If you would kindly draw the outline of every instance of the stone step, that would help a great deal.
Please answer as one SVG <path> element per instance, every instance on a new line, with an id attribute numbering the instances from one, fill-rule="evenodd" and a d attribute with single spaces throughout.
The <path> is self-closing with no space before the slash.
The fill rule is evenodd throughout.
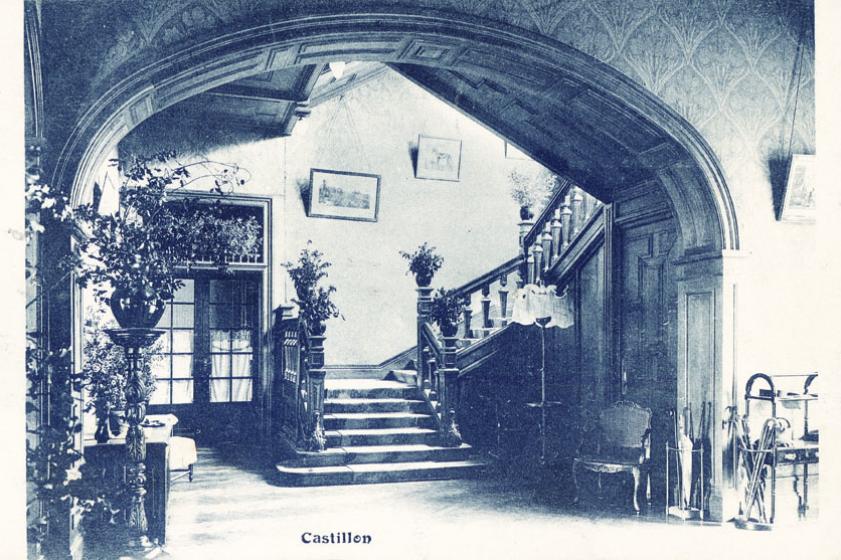
<path id="1" fill-rule="evenodd" d="M 414 427 L 421 427 L 430 428 L 434 427 L 432 417 L 428 414 L 401 412 L 372 413 L 368 412 L 354 412 L 350 413 L 330 413 L 324 415 L 324 424 L 325 430 L 359 429 L 368 429 Z"/>
<path id="2" fill-rule="evenodd" d="M 378 413 L 393 412 L 402 412 L 423 413 L 428 411 L 428 406 L 424 401 L 399 398 L 329 398 L 325 400 L 325 415 L 339 413 L 364 412 Z"/>
<path id="3" fill-rule="evenodd" d="M 370 463 L 339 466 L 305 467 L 281 464 L 277 465 L 280 482 L 285 485 L 308 486 L 397 482 L 459 478 L 474 476 L 487 466 L 487 462 L 480 460 L 461 460 L 459 461 L 429 461 L 390 463 Z"/>
<path id="4" fill-rule="evenodd" d="M 385 379 L 388 380 L 393 380 L 408 384 L 416 387 L 417 379 L 417 371 L 413 370 L 406 370 L 396 369 L 389 372 Z"/>
<path id="5" fill-rule="evenodd" d="M 400 398 L 411 399 L 417 397 L 417 389 L 407 384 L 395 381 L 368 379 L 333 379 L 325 381 L 325 399 L 354 398 L 376 399 L 389 398 Z"/>
<path id="6" fill-rule="evenodd" d="M 287 466 L 313 467 L 324 466 L 340 466 L 350 464 L 375 463 L 416 462 L 425 461 L 454 461 L 469 459 L 472 449 L 467 443 L 456 447 L 446 447 L 423 444 L 405 444 L 396 445 L 352 446 L 329 448 L 322 452 L 299 452 L 296 459 L 285 462 Z"/>
<path id="7" fill-rule="evenodd" d="M 327 442 L 327 447 L 341 447 L 361 445 L 425 444 L 438 444 L 438 434 L 436 429 L 415 427 L 402 428 L 354 429 L 345 429 L 325 431 Z"/>

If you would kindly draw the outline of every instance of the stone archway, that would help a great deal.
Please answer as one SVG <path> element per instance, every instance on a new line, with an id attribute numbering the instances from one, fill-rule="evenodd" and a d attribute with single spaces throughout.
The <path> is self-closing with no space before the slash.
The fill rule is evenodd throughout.
<path id="1" fill-rule="evenodd" d="M 524 31 L 451 14 L 413 15 L 395 13 L 326 15 L 276 22 L 207 39 L 148 65 L 131 68 L 107 92 L 95 98 L 70 135 L 57 164 L 54 184 L 67 187 L 75 204 L 83 201 L 109 149 L 146 118 L 198 93 L 235 80 L 289 66 L 337 60 L 376 60 L 406 70 L 417 69 L 415 77 L 474 117 L 517 143 L 541 162 L 609 200 L 612 192 L 645 181 L 657 183 L 667 197 L 680 230 L 682 244 L 676 264 L 678 276 L 678 404 L 692 399 L 693 378 L 707 378 L 716 405 L 712 424 L 720 426 L 732 372 L 729 342 L 732 335 L 733 281 L 726 255 L 739 249 L 739 233 L 732 201 L 718 161 L 700 134 L 662 101 L 619 72 L 564 44 Z M 458 88 L 486 89 L 485 98 L 495 97 L 502 112 L 460 102 L 459 92 L 441 76 L 459 77 Z M 723 469 L 720 451 L 714 455 L 712 508 L 715 517 L 722 518 Z M 560 131 L 539 124 L 571 108 L 557 124 L 570 126 Z M 722 433 L 714 432 L 713 448 L 722 451 Z"/>

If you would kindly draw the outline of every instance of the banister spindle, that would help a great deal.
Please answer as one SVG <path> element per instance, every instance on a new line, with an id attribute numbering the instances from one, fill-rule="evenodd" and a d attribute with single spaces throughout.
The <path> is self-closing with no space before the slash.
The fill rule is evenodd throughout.
<path id="1" fill-rule="evenodd" d="M 429 364 L 430 354 L 429 350 L 424 344 L 420 352 L 421 357 L 421 361 L 418 365 L 418 378 L 417 382 L 418 386 L 421 390 L 428 390 L 430 386 Z"/>
<path id="2" fill-rule="evenodd" d="M 500 316 L 501 326 L 505 327 L 508 323 L 508 293 L 509 291 L 507 285 L 508 274 L 506 272 L 500 276 L 499 280 L 500 288 L 499 286 L 498 291 L 500 306 Z"/>
<path id="3" fill-rule="evenodd" d="M 572 213 L 571 206 L 571 196 L 568 190 L 561 207 L 560 212 L 560 216 L 562 227 L 562 250 L 566 250 L 570 244 L 571 236 L 571 217 Z"/>
<path id="4" fill-rule="evenodd" d="M 583 197 L 581 193 L 581 189 L 576 186 L 572 190 L 572 215 L 571 219 L 572 227 L 572 237 L 574 238 L 580 231 L 583 221 L 583 212 L 582 207 Z"/>
<path id="5" fill-rule="evenodd" d="M 474 338 L 472 331 L 471 325 L 472 321 L 472 293 L 468 293 L 465 297 L 465 303 L 463 311 L 464 334 L 463 338 L 468 339 Z"/>
<path id="6" fill-rule="evenodd" d="M 526 283 L 533 284 L 535 281 L 535 266 L 534 247 L 530 247 L 528 251 L 527 265 L 526 270 L 527 270 L 528 282 Z"/>
<path id="7" fill-rule="evenodd" d="M 482 326 L 483 330 L 483 336 L 487 336 L 493 327 L 493 323 L 490 317 L 491 298 L 490 295 L 490 283 L 485 283 L 481 289 L 482 299 L 481 301 L 483 318 L 483 322 Z"/>
<path id="8" fill-rule="evenodd" d="M 560 256 L 561 248 L 561 235 L 562 231 L 561 218 L 561 209 L 557 207 L 554 211 L 553 217 L 550 228 L 551 229 L 552 245 L 551 257 L 553 261 Z"/>
<path id="9" fill-rule="evenodd" d="M 543 262 L 543 271 L 548 271 L 552 264 L 552 243 L 551 224 L 548 220 L 544 225 L 544 229 L 540 240 L 542 248 Z"/>
<path id="10" fill-rule="evenodd" d="M 541 243 L 539 243 L 539 235 L 533 247 L 534 249 L 534 266 L 535 272 L 534 276 L 536 282 L 542 279 L 543 275 L 543 249 Z"/>

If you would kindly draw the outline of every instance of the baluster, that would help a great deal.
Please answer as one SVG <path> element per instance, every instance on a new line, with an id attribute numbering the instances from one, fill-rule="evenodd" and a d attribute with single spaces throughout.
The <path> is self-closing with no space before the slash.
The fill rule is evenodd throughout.
<path id="1" fill-rule="evenodd" d="M 442 384 L 439 379 L 440 386 L 439 401 L 441 405 L 441 433 L 443 446 L 457 446 L 461 444 L 461 438 L 456 421 L 457 380 L 458 376 L 456 337 L 444 337 L 444 343 L 443 368 L 439 371 L 444 378 Z"/>
<path id="2" fill-rule="evenodd" d="M 435 398 L 439 400 L 438 389 L 437 366 L 437 361 L 434 355 L 430 355 L 428 360 L 429 380 L 429 390 L 435 394 Z"/>
<path id="3" fill-rule="evenodd" d="M 539 282 L 543 276 L 543 250 L 542 246 L 539 242 L 539 238 L 535 240 L 534 251 L 534 267 L 535 271 L 534 275 L 535 279 L 535 283 Z"/>
<path id="4" fill-rule="evenodd" d="M 547 221 L 544 226 L 544 230 L 540 240 L 542 248 L 543 262 L 543 272 L 548 271 L 552 264 L 552 242 L 551 225 L 549 221 Z"/>
<path id="5" fill-rule="evenodd" d="M 552 250 L 551 255 L 552 263 L 560 256 L 561 248 L 561 235 L 562 231 L 561 218 L 561 212 L 560 208 L 556 208 L 551 223 Z"/>
<path id="6" fill-rule="evenodd" d="M 578 235 L 583 222 L 582 217 L 582 207 L 583 197 L 581 193 L 581 189 L 576 186 L 572 190 L 572 217 L 571 221 L 573 230 L 571 240 Z"/>
<path id="7" fill-rule="evenodd" d="M 502 328 L 508 324 L 508 293 L 509 291 L 507 287 L 508 275 L 509 274 L 505 273 L 500 276 L 499 280 L 500 286 L 498 291 L 500 306 L 500 319 Z"/>
<path id="8" fill-rule="evenodd" d="M 571 196 L 568 191 L 561 206 L 560 216 L 562 227 L 562 251 L 567 249 L 570 243 L 571 237 L 571 217 L 572 213 L 571 206 Z"/>
<path id="9" fill-rule="evenodd" d="M 526 268 L 528 279 L 527 283 L 532 284 L 535 282 L 534 265 L 535 260 L 534 255 L 534 248 L 532 247 L 528 249 L 529 255 L 527 259 L 527 266 Z"/>
<path id="10" fill-rule="evenodd" d="M 463 311 L 464 333 L 464 339 L 470 339 L 474 338 L 471 326 L 472 320 L 472 293 L 470 293 L 465 296 L 465 303 Z"/>
<path id="11" fill-rule="evenodd" d="M 490 297 L 490 284 L 489 283 L 482 285 L 481 291 L 482 297 L 481 302 L 483 319 L 482 330 L 483 337 L 487 337 L 493 327 L 493 323 L 490 317 L 491 298 Z"/>
<path id="12" fill-rule="evenodd" d="M 426 345 L 422 345 L 421 356 L 421 360 L 418 365 L 418 387 L 425 391 L 430 389 L 430 380 L 429 367 L 430 351 Z"/>
<path id="13" fill-rule="evenodd" d="M 418 295 L 417 300 L 417 368 L 422 369 L 424 362 L 424 358 L 422 354 L 423 344 L 423 327 L 429 320 L 429 316 L 431 311 L 432 299 L 431 294 L 433 289 L 429 287 L 418 287 L 417 290 Z M 417 382 L 420 383 L 420 375 Z M 417 386 L 422 388 L 422 384 Z"/>

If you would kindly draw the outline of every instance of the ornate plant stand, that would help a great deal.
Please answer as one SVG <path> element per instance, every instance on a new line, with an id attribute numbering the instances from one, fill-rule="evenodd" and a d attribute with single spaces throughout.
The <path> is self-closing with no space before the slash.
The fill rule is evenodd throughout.
<path id="1" fill-rule="evenodd" d="M 141 426 L 145 418 L 150 392 L 140 374 L 140 354 L 143 349 L 152 345 L 165 331 L 157 329 L 139 328 L 122 328 L 106 330 L 113 341 L 124 349 L 127 364 L 126 389 L 126 417 L 128 424 L 126 439 L 127 462 L 126 473 L 126 484 L 129 497 L 127 524 L 128 531 L 127 552 L 137 556 L 149 557 L 156 549 L 147 536 L 148 526 L 144 503 L 146 476 L 145 470 L 146 448 L 145 435 Z"/>

